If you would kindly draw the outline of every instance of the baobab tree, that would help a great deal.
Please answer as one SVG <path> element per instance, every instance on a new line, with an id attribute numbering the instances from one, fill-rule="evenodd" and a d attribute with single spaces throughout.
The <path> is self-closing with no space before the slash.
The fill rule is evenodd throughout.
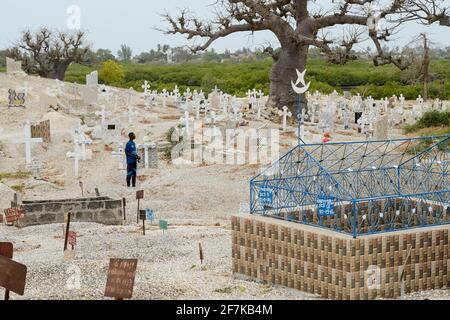
<path id="1" fill-rule="evenodd" d="M 43 28 L 35 32 L 28 30 L 23 32 L 21 38 L 13 48 L 8 49 L 7 56 L 22 61 L 22 66 L 25 72 L 32 74 L 37 74 L 42 77 L 54 79 L 64 80 L 65 74 L 71 63 L 82 63 L 86 61 L 89 47 L 84 45 L 85 32 L 80 31 L 73 33 L 54 32 L 46 28 Z"/>
<path id="2" fill-rule="evenodd" d="M 269 46 L 264 50 L 271 55 L 274 61 L 270 76 L 270 95 L 269 104 L 280 108 L 286 105 L 294 111 L 295 97 L 290 81 L 296 79 L 295 69 L 304 70 L 306 66 L 309 47 L 317 47 L 331 63 L 344 64 L 348 61 L 356 59 L 353 50 L 354 45 L 363 40 L 363 35 L 373 43 L 375 52 L 372 58 L 375 65 L 392 64 L 401 69 L 407 68 L 409 63 L 403 56 L 385 50 L 384 43 L 390 40 L 398 27 L 405 23 L 413 21 L 427 25 L 437 23 L 443 26 L 450 26 L 449 11 L 444 0 L 391 0 L 387 1 L 365 0 L 332 0 L 324 1 L 302 0 L 218 0 L 215 5 L 215 17 L 209 21 L 204 21 L 185 9 L 176 18 L 168 13 L 162 15 L 168 24 L 168 29 L 160 30 L 168 34 L 182 34 L 192 41 L 201 40 L 202 44 L 191 43 L 190 47 L 193 52 L 206 50 L 216 40 L 238 32 L 247 32 L 270 31 L 277 37 L 280 46 L 277 50 Z M 333 39 L 329 36 L 331 29 L 337 27 L 350 29 L 342 39 Z M 321 9 L 325 2 L 327 10 Z"/>

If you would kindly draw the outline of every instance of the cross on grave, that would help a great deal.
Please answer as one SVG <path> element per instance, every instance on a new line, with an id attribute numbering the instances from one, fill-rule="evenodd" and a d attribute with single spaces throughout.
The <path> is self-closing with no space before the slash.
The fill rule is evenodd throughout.
<path id="1" fill-rule="evenodd" d="M 351 118 L 352 120 L 351 113 L 347 110 L 345 110 L 342 118 L 343 120 L 344 126 L 344 130 L 345 130 L 349 129 L 349 125 Z"/>
<path id="2" fill-rule="evenodd" d="M 86 147 L 86 145 L 90 145 L 92 144 L 92 140 L 88 139 L 84 134 L 85 133 L 81 133 L 77 135 L 76 134 L 74 141 L 74 143 L 81 146 L 82 161 L 83 160 L 87 160 L 88 158 Z"/>
<path id="3" fill-rule="evenodd" d="M 101 97 L 102 97 L 107 101 L 105 102 L 109 102 L 111 97 L 112 97 L 113 93 L 111 89 L 105 85 L 100 85 L 98 91 Z"/>
<path id="4" fill-rule="evenodd" d="M 180 121 L 182 121 L 184 125 L 186 135 L 190 136 L 189 135 L 190 133 L 189 120 L 190 122 L 189 112 L 187 111 L 184 112 L 184 117 L 180 118 Z"/>
<path id="5" fill-rule="evenodd" d="M 166 108 L 167 99 L 169 95 L 168 91 L 164 88 L 162 91 L 161 96 L 162 96 L 163 108 Z"/>
<path id="6" fill-rule="evenodd" d="M 31 158 L 31 147 L 32 143 L 42 143 L 44 139 L 40 138 L 31 138 L 31 128 L 30 121 L 26 121 L 24 128 L 24 138 L 20 139 L 16 139 L 12 140 L 13 145 L 14 144 L 20 144 L 24 143 L 25 145 L 26 164 L 30 164 L 32 159 Z"/>
<path id="7" fill-rule="evenodd" d="M 214 128 L 216 127 L 216 123 L 217 119 L 216 113 L 215 111 L 211 111 L 210 113 L 210 117 L 212 121 L 212 124 Z"/>
<path id="8" fill-rule="evenodd" d="M 286 131 L 287 129 L 287 117 L 291 117 L 292 115 L 293 114 L 289 111 L 287 106 L 284 106 L 283 109 L 283 111 L 279 110 L 278 112 L 279 116 L 282 116 L 283 118 L 283 131 Z"/>
<path id="9" fill-rule="evenodd" d="M 101 122 L 102 126 L 104 126 L 106 122 L 106 116 L 111 114 L 111 112 L 107 111 L 106 112 L 106 107 L 104 104 L 102 107 L 102 111 L 97 111 L 96 110 L 95 115 L 100 116 L 101 116 Z"/>
<path id="10" fill-rule="evenodd" d="M 369 125 L 369 130 L 372 130 L 372 124 L 369 120 L 364 114 L 357 122 L 360 125 L 361 129 L 361 133 L 366 133 L 366 125 Z"/>
<path id="11" fill-rule="evenodd" d="M 22 92 L 24 92 L 26 98 L 28 95 L 28 93 L 32 91 L 33 87 L 31 86 L 30 85 L 27 81 L 25 81 L 21 89 Z"/>
<path id="12" fill-rule="evenodd" d="M 133 99 L 135 95 L 135 91 L 133 87 L 130 87 L 127 93 L 128 93 L 127 96 L 127 105 L 131 105 L 133 101 Z"/>
<path id="13" fill-rule="evenodd" d="M 193 107 L 193 108 L 195 111 L 196 117 L 195 115 L 196 120 L 199 120 L 200 118 L 200 111 L 201 107 L 200 104 L 195 104 Z"/>
<path id="14" fill-rule="evenodd" d="M 234 103 L 232 107 L 233 113 L 233 117 L 231 118 L 235 121 L 239 121 L 242 117 L 242 113 L 239 112 L 240 108 L 240 106 L 238 104 Z"/>
<path id="15" fill-rule="evenodd" d="M 131 124 L 133 123 L 133 117 L 139 115 L 139 111 L 135 110 L 133 106 L 129 105 L 127 109 L 126 115 L 128 116 L 128 123 Z"/>
<path id="16" fill-rule="evenodd" d="M 143 86 L 142 84 L 141 88 L 144 89 L 144 97 L 148 95 L 148 91 L 150 88 L 150 86 L 147 80 L 145 80 Z"/>
<path id="17" fill-rule="evenodd" d="M 70 158 L 74 158 L 74 176 L 75 178 L 79 178 L 79 161 L 83 159 L 83 155 L 78 145 L 79 144 L 75 144 L 75 147 L 73 152 L 69 152 L 65 155 Z"/>
<path id="18" fill-rule="evenodd" d="M 149 149 L 156 146 L 152 143 L 144 143 L 137 145 L 138 150 L 139 149 L 144 149 L 144 165 L 145 169 L 146 169 L 150 168 L 150 164 Z"/>
<path id="19" fill-rule="evenodd" d="M 117 151 L 115 151 L 111 152 L 112 156 L 118 159 L 119 160 L 119 164 L 118 169 L 120 170 L 124 170 L 124 150 L 123 143 L 119 143 Z"/>
<path id="20" fill-rule="evenodd" d="M 176 99 L 178 99 L 180 95 L 180 92 L 177 85 L 176 85 L 173 91 L 173 97 L 174 95 Z"/>
<path id="21" fill-rule="evenodd" d="M 31 162 L 31 163 L 26 166 L 26 169 L 32 172 L 33 178 L 35 179 L 39 178 L 41 169 L 43 167 L 41 162 L 35 158 L 33 158 Z"/>

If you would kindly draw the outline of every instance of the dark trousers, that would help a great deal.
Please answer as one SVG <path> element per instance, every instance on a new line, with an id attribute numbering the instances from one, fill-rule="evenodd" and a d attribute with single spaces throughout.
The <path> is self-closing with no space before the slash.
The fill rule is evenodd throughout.
<path id="1" fill-rule="evenodd" d="M 133 163 L 135 164 L 127 164 L 127 175 L 126 179 L 127 183 L 127 186 L 130 187 L 132 181 L 132 186 L 135 187 L 136 185 L 137 166 L 137 163 Z"/>

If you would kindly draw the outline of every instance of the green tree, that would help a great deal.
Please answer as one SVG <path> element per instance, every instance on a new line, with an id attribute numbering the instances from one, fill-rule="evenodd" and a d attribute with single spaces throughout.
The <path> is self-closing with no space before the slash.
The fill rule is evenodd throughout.
<path id="1" fill-rule="evenodd" d="M 131 61 L 132 57 L 132 50 L 129 46 L 122 44 L 124 45 L 121 45 L 120 49 L 117 54 L 118 56 L 119 61 L 123 62 L 127 62 Z"/>
<path id="2" fill-rule="evenodd" d="M 115 85 L 119 86 L 123 81 L 125 78 L 125 73 L 124 69 L 121 65 L 116 62 L 112 60 L 108 60 L 108 61 L 103 62 L 99 71 L 99 77 L 102 82 L 108 85 Z"/>

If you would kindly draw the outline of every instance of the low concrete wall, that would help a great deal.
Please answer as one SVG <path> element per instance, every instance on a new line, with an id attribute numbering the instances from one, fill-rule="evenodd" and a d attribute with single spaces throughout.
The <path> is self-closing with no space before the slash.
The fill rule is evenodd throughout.
<path id="1" fill-rule="evenodd" d="M 232 261 L 234 273 L 267 283 L 284 286 L 319 295 L 324 298 L 341 299 L 355 299 L 398 298 L 401 294 L 402 284 L 406 293 L 449 287 L 450 278 L 449 225 L 443 226 L 411 229 L 395 232 L 362 236 L 356 239 L 349 236 L 325 229 L 254 215 L 246 215 L 232 216 Z M 399 279 L 404 271 L 403 282 Z"/>
<path id="2" fill-rule="evenodd" d="M 37 201 L 23 201 L 23 205 L 26 213 L 24 219 L 21 219 L 19 225 L 23 227 L 28 226 L 57 223 L 63 223 L 65 214 L 72 211 L 72 221 L 79 222 L 92 222 L 110 225 L 121 225 L 123 220 L 122 204 L 122 200 L 116 200 L 105 197 L 97 197 L 95 198 L 69 199 L 61 200 Z"/>

